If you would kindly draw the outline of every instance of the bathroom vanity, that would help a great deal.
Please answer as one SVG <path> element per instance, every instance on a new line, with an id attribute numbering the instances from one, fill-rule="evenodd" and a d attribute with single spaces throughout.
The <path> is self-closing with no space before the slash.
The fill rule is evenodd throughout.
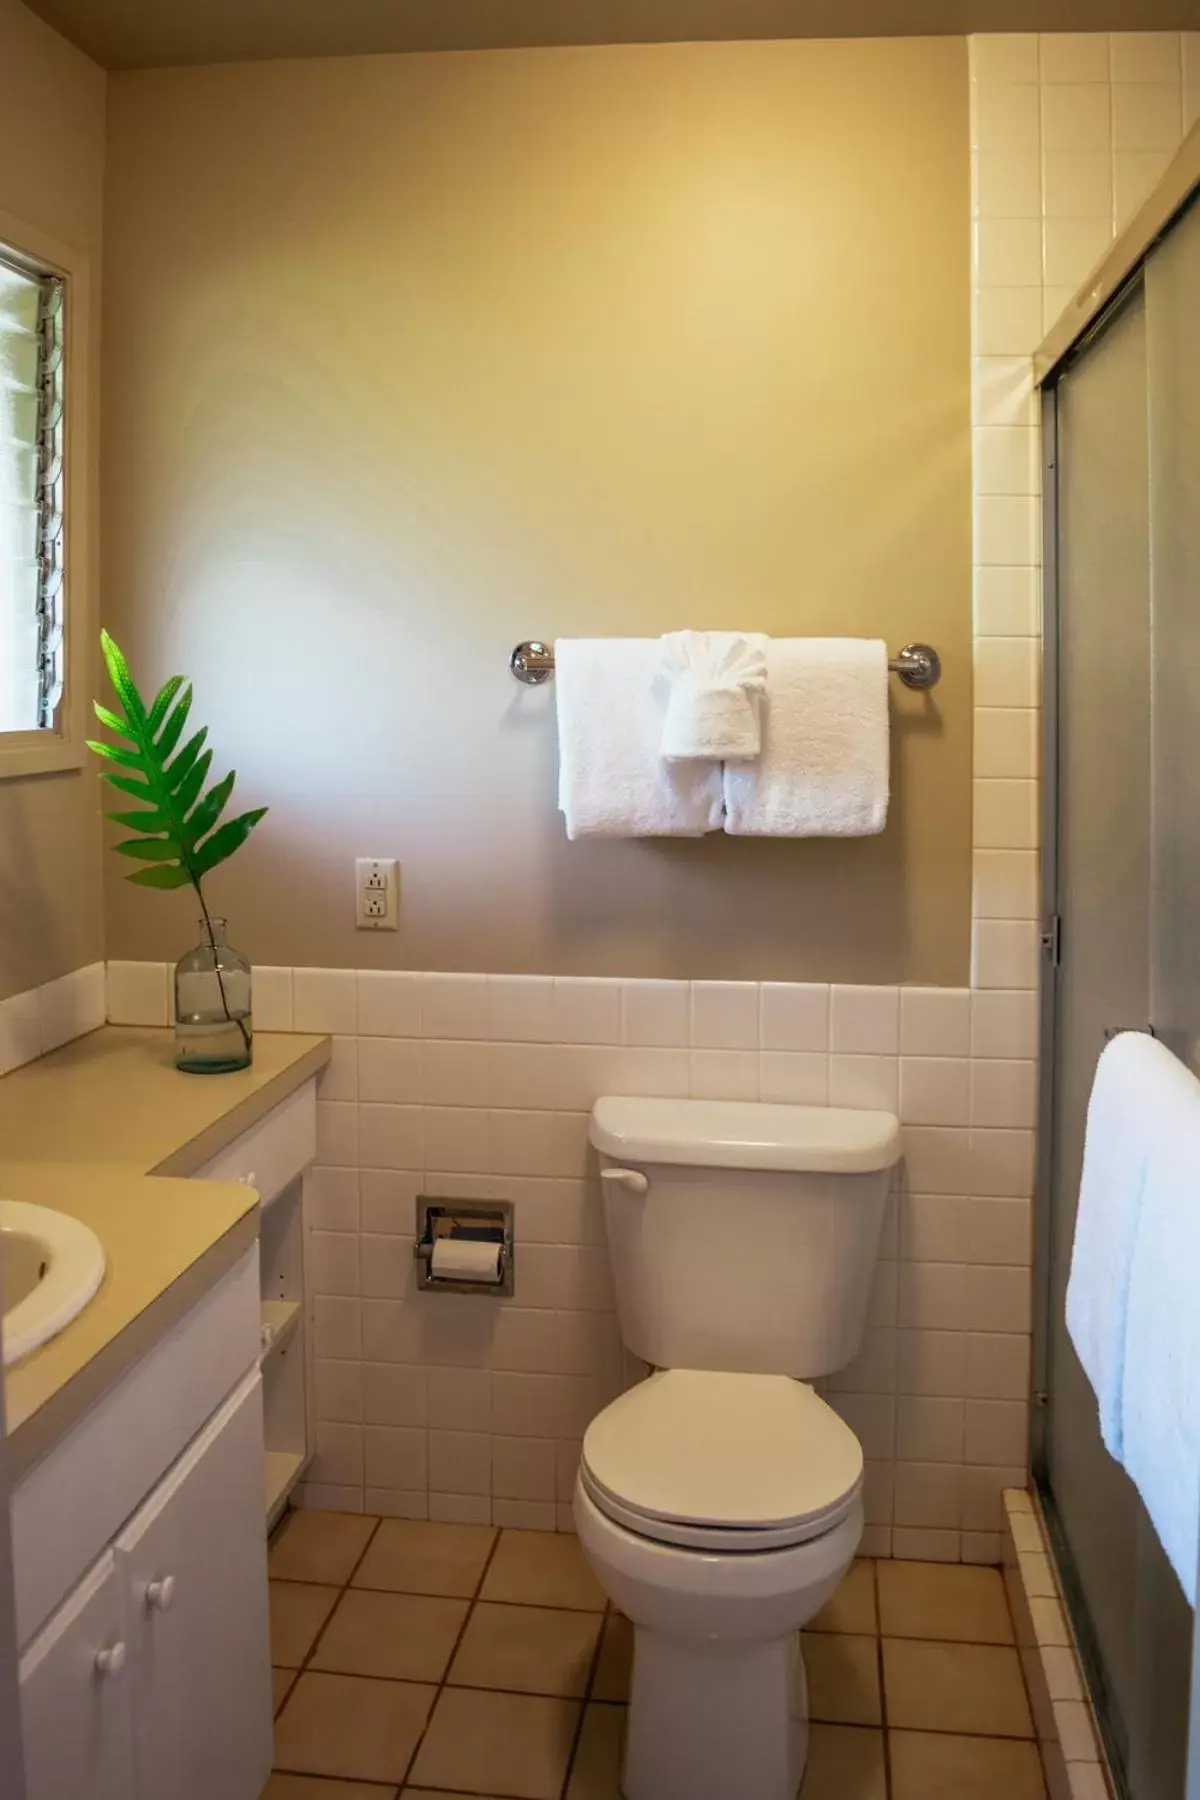
<path id="1" fill-rule="evenodd" d="M 304 1320 L 304 1181 L 315 1152 L 315 1077 L 329 1050 L 324 1040 L 279 1037 L 245 1074 L 204 1083 L 171 1070 L 167 1033 L 105 1030 L 0 1083 L 0 1142 L 30 1159 L 0 1163 L 0 1193 L 69 1213 L 91 1227 L 107 1250 L 106 1276 L 93 1301 L 62 1332 L 6 1373 L 16 1618 L 28 1800 L 256 1800 L 272 1762 L 265 1534 L 305 1464 L 309 1439 Z M 34 1161 L 29 1151 L 50 1144 L 59 1162 Z"/>

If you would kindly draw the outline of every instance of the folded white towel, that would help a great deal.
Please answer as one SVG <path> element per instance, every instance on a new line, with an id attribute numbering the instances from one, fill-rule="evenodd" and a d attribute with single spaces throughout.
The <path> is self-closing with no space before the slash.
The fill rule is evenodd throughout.
<path id="1" fill-rule="evenodd" d="M 662 759 L 660 748 L 667 693 L 661 674 L 662 649 L 658 639 L 559 640 L 555 644 L 557 710 L 560 746 L 559 803 L 570 839 L 585 837 L 699 836 L 721 828 L 724 811 L 720 763 L 671 764 Z"/>
<path id="2" fill-rule="evenodd" d="M 1136 1231 L 1129 1281 L 1122 1401 L 1124 1466 L 1140 1493 L 1188 1600 L 1195 1605 L 1200 1521 L 1200 1306 L 1197 1295 L 1197 1274 L 1200 1269 L 1200 1082 L 1162 1046 L 1155 1044 L 1160 1059 L 1173 1066 L 1165 1072 Z"/>
<path id="3" fill-rule="evenodd" d="M 1080 1189 L 1065 1306 L 1067 1329 L 1097 1398 L 1101 1436 L 1114 1458 L 1123 1460 L 1122 1390 L 1131 1267 L 1150 1151 L 1156 1134 L 1165 1128 L 1164 1112 L 1172 1107 L 1177 1073 L 1183 1067 L 1147 1033 L 1122 1032 L 1103 1049 L 1097 1065 L 1088 1106 Z"/>
<path id="4" fill-rule="evenodd" d="M 762 634 L 684 631 L 663 635 L 663 671 L 670 685 L 660 753 L 669 760 L 747 759 L 759 756 L 761 748 L 760 698 L 767 680 L 766 639 Z"/>
<path id="5" fill-rule="evenodd" d="M 889 794 L 888 650 L 881 640 L 813 639 L 770 640 L 767 651 L 768 675 L 761 755 L 758 762 L 725 768 L 726 830 L 731 834 L 794 837 L 871 835 L 884 830 Z"/>

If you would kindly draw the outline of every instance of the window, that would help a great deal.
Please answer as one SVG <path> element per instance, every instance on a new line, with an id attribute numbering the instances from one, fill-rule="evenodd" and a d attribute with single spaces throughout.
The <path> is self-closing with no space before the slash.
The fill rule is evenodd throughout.
<path id="1" fill-rule="evenodd" d="M 20 261 L 0 248 L 0 733 L 57 730 L 64 689 L 64 589 L 65 285 L 61 276 Z"/>

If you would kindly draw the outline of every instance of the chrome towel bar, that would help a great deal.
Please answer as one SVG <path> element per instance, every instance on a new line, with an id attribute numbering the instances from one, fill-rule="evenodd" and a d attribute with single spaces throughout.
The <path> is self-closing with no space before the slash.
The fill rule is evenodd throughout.
<path id="1" fill-rule="evenodd" d="M 905 686 L 915 690 L 929 690 L 937 684 L 941 676 L 941 659 L 936 649 L 925 643 L 912 643 L 904 646 L 888 663 L 889 671 L 897 675 Z M 553 646 L 539 640 L 530 640 L 518 644 L 512 651 L 509 661 L 510 671 L 514 678 L 525 685 L 540 686 L 554 675 L 555 659 Z"/>

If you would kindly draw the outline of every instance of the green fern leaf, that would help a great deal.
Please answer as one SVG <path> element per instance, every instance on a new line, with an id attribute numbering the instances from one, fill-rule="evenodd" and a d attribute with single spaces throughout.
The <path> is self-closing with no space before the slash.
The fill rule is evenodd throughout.
<path id="1" fill-rule="evenodd" d="M 171 823 L 170 817 L 153 807 L 148 806 L 139 810 L 106 812 L 103 816 L 114 823 L 138 832 L 148 833 L 169 831 Z"/>
<path id="2" fill-rule="evenodd" d="M 231 771 L 224 779 L 213 786 L 193 810 L 188 809 L 187 827 L 191 843 L 196 844 L 213 829 L 221 815 L 233 789 L 237 773 Z"/>
<path id="3" fill-rule="evenodd" d="M 113 686 L 120 699 L 131 724 L 144 725 L 146 721 L 146 710 L 140 694 L 132 680 L 125 657 L 106 630 L 101 631 L 102 651 Z"/>
<path id="4" fill-rule="evenodd" d="M 88 740 L 88 747 L 96 754 L 110 761 L 135 770 L 142 770 L 144 760 L 136 750 L 129 750 L 102 742 Z"/>
<path id="5" fill-rule="evenodd" d="M 184 677 L 176 675 L 169 678 L 157 695 L 149 711 L 147 718 L 147 728 L 151 737 L 155 737 L 164 721 L 173 699 L 184 682 Z"/>
<path id="6" fill-rule="evenodd" d="M 254 827 L 265 814 L 267 808 L 259 808 L 228 821 L 217 829 L 193 855 L 193 865 L 201 877 L 234 853 L 245 841 Z"/>
<path id="7" fill-rule="evenodd" d="M 173 759 L 163 770 L 164 783 L 168 794 L 175 795 L 194 764 L 204 744 L 207 734 L 207 728 L 201 728 L 184 746 Z"/>
<path id="8" fill-rule="evenodd" d="M 165 763 L 173 753 L 179 741 L 191 707 L 192 699 L 192 690 L 190 686 L 185 687 L 183 693 L 165 721 L 155 743 L 155 751 L 160 760 Z"/>
<path id="9" fill-rule="evenodd" d="M 170 861 L 178 861 L 178 852 L 176 847 L 168 838 L 143 837 L 127 839 L 113 846 L 117 853 L 149 862 L 160 863 Z"/>
<path id="10" fill-rule="evenodd" d="M 201 793 L 212 761 L 212 751 L 206 750 L 195 762 L 182 781 L 174 797 L 175 809 L 182 822 L 183 841 L 190 847 L 194 845 L 197 835 L 187 822 L 187 816 Z"/>
<path id="11" fill-rule="evenodd" d="M 129 741 L 136 741 L 133 731 L 125 717 L 117 715 L 97 701 L 92 704 L 96 717 L 111 730 Z"/>
<path id="12" fill-rule="evenodd" d="M 136 885 L 159 889 L 174 889 L 193 883 L 194 877 L 187 867 L 177 864 L 160 864 L 140 869 L 128 875 L 126 879 Z"/>
<path id="13" fill-rule="evenodd" d="M 101 778 L 119 790 L 137 798 L 144 797 L 149 801 L 152 797 L 152 790 L 146 781 L 114 774 L 106 770 L 101 770 Z"/>

